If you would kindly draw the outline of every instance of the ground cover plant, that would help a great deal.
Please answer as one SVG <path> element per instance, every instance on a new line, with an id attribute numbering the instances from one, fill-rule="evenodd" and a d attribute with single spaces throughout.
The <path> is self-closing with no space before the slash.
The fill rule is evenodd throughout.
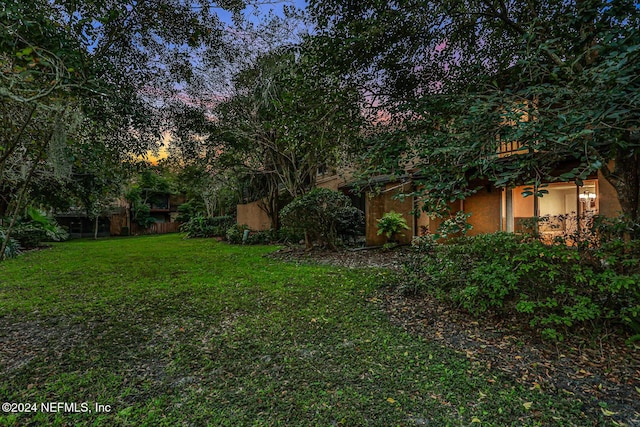
<path id="1" fill-rule="evenodd" d="M 186 222 L 180 225 L 180 230 L 186 233 L 188 238 L 211 237 L 221 237 L 225 236 L 228 229 L 235 224 L 235 219 L 233 216 L 229 215 L 207 218 L 200 215 L 194 215 Z"/>
<path id="2" fill-rule="evenodd" d="M 558 340 L 580 328 L 588 333 L 597 333 L 606 328 L 626 337 L 632 342 L 640 340 L 640 268 L 638 260 L 640 246 L 637 240 L 625 243 L 621 238 L 608 240 L 596 247 L 571 248 L 563 241 L 547 244 L 531 236 L 508 233 L 495 233 L 457 239 L 438 244 L 428 235 L 414 241 L 414 251 L 405 261 L 401 284 L 407 291 L 432 293 L 442 299 L 481 318 L 489 313 L 500 316 L 518 314 L 543 337 Z"/>
<path id="3" fill-rule="evenodd" d="M 179 234 L 53 244 L 53 248 L 24 254 L 0 264 L 0 396 L 3 402 L 43 403 L 50 402 L 88 403 L 92 413 L 57 412 L 1 413 L 0 425 L 159 425 L 298 426 L 539 425 L 612 425 L 617 418 L 606 412 L 584 415 L 581 401 L 570 396 L 527 387 L 455 351 L 410 335 L 388 321 L 375 291 L 390 280 L 388 271 L 287 263 L 263 256 L 273 251 L 274 247 L 229 245 L 210 239 L 183 239 Z M 94 404 L 109 405 L 109 411 L 96 412 Z"/>

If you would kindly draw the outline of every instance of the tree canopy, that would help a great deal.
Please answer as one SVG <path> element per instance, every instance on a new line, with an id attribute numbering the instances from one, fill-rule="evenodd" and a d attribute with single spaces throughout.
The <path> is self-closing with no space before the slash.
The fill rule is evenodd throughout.
<path id="1" fill-rule="evenodd" d="M 282 47 L 260 58 L 256 63 L 235 76 L 236 94 L 218 106 L 214 112 L 213 130 L 209 138 L 210 151 L 217 153 L 220 167 L 231 167 L 240 175 L 246 176 L 253 187 L 263 188 L 257 198 L 266 197 L 268 201 L 265 207 L 273 222 L 273 227 L 277 228 L 278 198 L 282 190 L 291 199 L 307 192 L 314 187 L 319 170 L 323 167 L 336 167 L 344 158 L 346 144 L 358 138 L 362 117 L 360 110 L 360 94 L 352 86 L 346 85 L 332 76 L 321 74 L 316 66 L 311 46 Z"/>
<path id="2" fill-rule="evenodd" d="M 393 117 L 372 140 L 368 157 L 371 172 L 417 170 L 426 193 L 426 210 L 438 211 L 457 198 L 464 198 L 474 191 L 469 182 L 478 177 L 487 178 L 499 186 L 560 180 L 579 182 L 598 170 L 615 187 L 624 213 L 632 220 L 639 219 L 640 169 L 640 7 L 635 1 L 573 0 L 456 0 L 444 2 L 403 1 L 397 2 L 366 1 L 351 3 L 311 0 L 310 9 L 317 22 L 325 48 L 325 62 L 335 64 L 334 71 L 365 86 L 373 103 Z M 522 153 L 507 160 L 496 154 L 502 143 L 517 142 Z M 566 169 L 556 170 L 562 162 Z"/>
<path id="3" fill-rule="evenodd" d="M 235 11 L 244 7 L 245 2 L 226 2 L 220 5 L 209 1 L 156 0 L 140 2 L 125 2 L 106 0 L 26 0 L 7 0 L 0 9 L 0 122 L 0 216 L 9 218 L 3 246 L 8 242 L 11 229 L 20 211 L 31 203 L 43 203 L 48 200 L 37 197 L 45 186 L 56 181 L 63 187 L 78 176 L 104 179 L 110 168 L 117 169 L 128 156 L 142 154 L 156 146 L 164 129 L 172 126 L 173 115 L 162 114 L 165 106 L 179 95 L 196 77 L 195 69 L 206 64 L 221 64 L 230 53 L 223 40 L 224 24 L 217 18 L 216 9 L 222 7 Z"/>

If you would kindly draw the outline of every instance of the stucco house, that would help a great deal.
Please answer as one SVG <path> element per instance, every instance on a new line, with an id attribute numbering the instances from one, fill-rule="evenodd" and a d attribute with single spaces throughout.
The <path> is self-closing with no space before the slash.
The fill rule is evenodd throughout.
<path id="1" fill-rule="evenodd" d="M 621 211 L 616 192 L 612 185 L 599 172 L 590 176 L 579 185 L 574 181 L 546 183 L 544 189 L 548 192 L 542 197 L 524 196 L 526 185 L 507 188 L 497 188 L 489 181 L 477 180 L 470 183 L 471 187 L 480 189 L 474 194 L 450 206 L 451 214 L 461 211 L 470 215 L 467 221 L 472 227 L 466 234 L 471 235 L 501 231 L 510 232 L 522 231 L 527 219 L 536 217 L 544 219 L 537 223 L 541 236 L 551 239 L 558 235 L 568 235 L 587 227 L 588 220 L 595 215 L 614 217 Z M 377 234 L 377 221 L 387 212 L 394 211 L 402 214 L 410 228 L 396 239 L 401 243 L 409 243 L 413 237 L 426 233 L 436 233 L 442 221 L 421 211 L 421 201 L 415 196 L 401 196 L 412 193 L 420 179 L 410 171 L 401 176 L 377 176 L 364 183 L 355 181 L 353 171 L 333 172 L 318 175 L 316 186 L 344 192 L 352 199 L 353 204 L 365 213 L 366 231 L 366 244 L 370 246 L 383 245 L 387 239 Z M 261 200 L 238 205 L 236 222 L 247 225 L 253 230 L 267 230 L 271 223 L 265 211 L 260 208 Z M 506 161 L 521 153 L 518 144 L 503 144 L 497 154 Z M 558 176 L 571 164 L 558 165 Z"/>

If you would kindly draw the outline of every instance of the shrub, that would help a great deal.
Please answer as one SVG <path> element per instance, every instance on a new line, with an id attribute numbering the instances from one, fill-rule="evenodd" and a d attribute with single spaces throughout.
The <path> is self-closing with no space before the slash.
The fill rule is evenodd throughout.
<path id="1" fill-rule="evenodd" d="M 270 230 L 273 236 L 272 243 L 297 243 L 304 239 L 304 234 L 294 229 L 287 227 L 283 227 L 278 230 Z"/>
<path id="2" fill-rule="evenodd" d="M 404 230 L 408 230 L 409 228 L 405 219 L 402 214 L 391 211 L 384 214 L 383 217 L 377 220 L 378 226 L 377 224 L 378 230 L 377 234 L 380 235 L 384 234 L 387 238 L 389 242 L 393 242 L 395 239 L 393 237 L 399 234 Z"/>
<path id="3" fill-rule="evenodd" d="M 447 238 L 465 236 L 472 227 L 468 220 L 472 213 L 466 213 L 462 211 L 458 211 L 452 216 L 444 220 L 439 226 L 435 234 L 436 238 L 441 238 L 445 239 Z"/>
<path id="4" fill-rule="evenodd" d="M 194 216 L 187 222 L 180 226 L 180 230 L 186 233 L 188 238 L 209 237 L 224 237 L 226 234 L 228 229 L 235 223 L 235 219 L 231 216 L 223 216 L 207 218 L 200 216 Z"/>
<path id="5" fill-rule="evenodd" d="M 12 258 L 18 256 L 21 252 L 21 247 L 18 241 L 14 238 L 10 237 L 4 252 L 4 259 L 8 258 Z M 4 230 L 0 228 L 0 245 L 5 239 L 6 235 Z"/>
<path id="6" fill-rule="evenodd" d="M 11 232 L 11 237 L 17 241 L 21 247 L 27 249 L 37 247 L 42 241 L 63 241 L 68 239 L 69 235 L 67 231 L 58 225 L 55 219 L 49 217 L 40 211 L 34 208 L 28 208 L 26 216 L 18 220 Z"/>
<path id="7" fill-rule="evenodd" d="M 243 236 L 245 230 L 248 230 L 248 225 L 243 225 L 235 224 L 229 228 L 226 232 L 226 238 L 229 243 L 234 244 L 238 244 L 242 243 Z"/>
<path id="8" fill-rule="evenodd" d="M 272 230 L 272 229 L 261 231 L 251 232 L 248 237 L 245 243 L 250 245 L 267 244 L 298 242 L 304 238 L 298 233 L 286 228 L 283 228 L 279 230 Z M 244 243 L 242 241 L 244 235 L 244 231 L 248 229 L 247 225 L 238 226 L 234 225 L 227 230 L 226 236 L 229 243 L 236 244 Z"/>
<path id="9" fill-rule="evenodd" d="M 432 293 L 478 316 L 490 311 L 498 315 L 525 315 L 531 325 L 547 338 L 562 339 L 564 333 L 578 326 L 596 327 L 605 323 L 624 325 L 639 334 L 640 304 L 640 268 L 637 261 L 640 250 L 640 242 L 625 243 L 620 240 L 600 248 L 581 251 L 561 244 L 547 245 L 537 240 L 509 233 L 497 233 L 459 239 L 449 244 L 428 244 L 415 249 L 405 262 L 402 286 L 408 291 Z"/>
<path id="10" fill-rule="evenodd" d="M 353 206 L 349 206 L 340 209 L 337 216 L 337 232 L 343 242 L 350 240 L 354 241 L 356 237 L 361 236 L 365 234 L 365 214 L 359 209 Z"/>
<path id="11" fill-rule="evenodd" d="M 311 248 L 315 241 L 332 249 L 336 249 L 339 229 L 341 223 L 350 222 L 350 216 L 354 215 L 350 199 L 340 192 L 322 188 L 317 188 L 304 195 L 298 197 L 282 209 L 281 214 L 282 224 L 295 231 L 304 233 L 307 248 Z"/>
<path id="12" fill-rule="evenodd" d="M 15 226 L 11 233 L 12 238 L 16 239 L 22 247 L 26 249 L 35 248 L 43 241 L 46 239 L 47 235 L 46 231 L 32 224 L 28 223 L 24 223 Z"/>
<path id="13" fill-rule="evenodd" d="M 274 233 L 270 229 L 265 231 L 261 231 L 250 233 L 246 242 L 246 244 L 253 245 L 268 244 L 274 242 Z"/>
<path id="14" fill-rule="evenodd" d="M 202 217 L 202 215 L 199 215 L 199 212 L 203 212 L 200 205 L 194 201 L 189 201 L 179 205 L 177 208 L 178 217 L 177 215 L 176 220 L 178 222 L 185 223 L 189 222 L 193 218 L 198 216 Z"/>
<path id="15" fill-rule="evenodd" d="M 63 241 L 68 240 L 69 236 L 68 231 L 59 226 L 59 225 L 54 218 L 46 216 L 44 213 L 34 208 L 29 208 L 28 213 L 30 220 L 30 225 L 45 231 L 45 237 L 41 240 L 46 241 Z"/>
<path id="16" fill-rule="evenodd" d="M 640 222 L 635 222 L 624 217 L 610 218 L 604 216 L 596 215 L 593 219 L 590 229 L 590 234 L 595 236 L 596 245 L 600 245 L 626 239 L 627 237 L 636 241 L 640 240 Z"/>

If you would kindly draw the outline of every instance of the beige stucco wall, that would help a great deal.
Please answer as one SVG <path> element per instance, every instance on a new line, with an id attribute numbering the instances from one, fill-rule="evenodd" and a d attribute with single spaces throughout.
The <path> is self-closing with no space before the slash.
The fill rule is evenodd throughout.
<path id="1" fill-rule="evenodd" d="M 622 209 L 618 200 L 617 193 L 615 189 L 604 177 L 601 172 L 598 172 L 598 197 L 599 213 L 604 216 L 609 217 L 616 217 L 620 215 Z M 610 165 L 611 170 L 614 165 Z"/>
<path id="2" fill-rule="evenodd" d="M 336 191 L 343 186 L 353 178 L 353 169 L 341 169 L 333 173 L 329 173 L 324 175 L 319 175 L 316 180 L 316 187 L 325 188 L 330 189 Z"/>
<path id="3" fill-rule="evenodd" d="M 468 222 L 472 227 L 466 235 L 473 235 L 496 232 L 500 230 L 501 204 L 501 191 L 486 184 L 483 189 L 474 194 L 463 201 L 463 208 L 466 213 L 471 213 Z"/>
<path id="4" fill-rule="evenodd" d="M 337 191 L 339 187 L 345 183 L 344 179 L 337 175 L 330 175 L 332 176 L 318 178 L 316 183 L 316 187 L 329 189 L 335 191 Z"/>
<path id="5" fill-rule="evenodd" d="M 381 245 L 387 242 L 386 236 L 382 235 L 378 235 L 377 220 L 381 218 L 387 212 L 394 211 L 402 214 L 411 229 L 404 231 L 404 236 L 398 236 L 396 239 L 401 243 L 409 243 L 414 235 L 414 218 L 411 214 L 413 207 L 413 197 L 407 197 L 403 201 L 394 198 L 398 193 L 398 191 L 408 191 L 410 184 L 406 184 L 402 187 L 398 187 L 398 183 L 390 183 L 385 186 L 385 190 L 381 194 L 377 194 L 369 192 L 366 193 L 365 207 L 366 221 L 366 244 L 370 246 Z"/>
<path id="6" fill-rule="evenodd" d="M 248 204 L 237 204 L 237 215 L 236 220 L 238 224 L 245 224 L 253 231 L 261 231 L 271 229 L 271 221 L 266 213 L 259 205 L 260 201 L 256 201 Z"/>

